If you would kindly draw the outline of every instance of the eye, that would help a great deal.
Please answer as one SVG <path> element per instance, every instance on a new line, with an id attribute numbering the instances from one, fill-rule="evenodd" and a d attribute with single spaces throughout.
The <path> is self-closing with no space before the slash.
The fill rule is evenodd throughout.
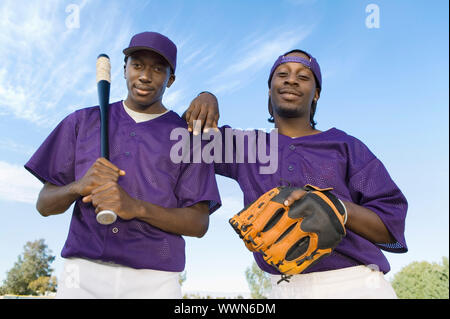
<path id="1" fill-rule="evenodd" d="M 288 73 L 286 72 L 277 72 L 277 76 L 280 77 L 284 77 L 288 76 Z"/>
<path id="2" fill-rule="evenodd" d="M 135 67 L 133 68 L 137 68 L 136 69 L 141 67 L 141 65 L 142 64 L 135 62 L 131 64 Z"/>
<path id="3" fill-rule="evenodd" d="M 299 79 L 304 81 L 308 81 L 310 78 L 309 76 L 300 74 L 299 76 L 298 74 L 298 77 Z"/>

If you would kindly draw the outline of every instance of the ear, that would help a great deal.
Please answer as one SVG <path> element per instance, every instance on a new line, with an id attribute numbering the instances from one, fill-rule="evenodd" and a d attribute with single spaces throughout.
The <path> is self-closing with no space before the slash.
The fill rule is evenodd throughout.
<path id="1" fill-rule="evenodd" d="M 126 62 L 124 65 L 124 79 L 128 78 L 126 76 Z"/>
<path id="2" fill-rule="evenodd" d="M 270 97 L 269 95 L 268 102 L 268 109 L 269 113 L 273 118 L 273 110 Z"/>
<path id="3" fill-rule="evenodd" d="M 316 103 L 319 99 L 320 97 L 320 91 L 317 87 L 315 92 L 314 99 L 315 101 L 316 99 Z"/>
<path id="4" fill-rule="evenodd" d="M 268 93 L 268 109 L 269 113 L 273 118 L 273 110 L 271 102 L 271 88 L 269 88 Z"/>
<path id="5" fill-rule="evenodd" d="M 175 78 L 176 78 L 174 74 L 171 74 L 170 76 L 166 87 L 168 88 L 172 85 L 175 80 Z"/>

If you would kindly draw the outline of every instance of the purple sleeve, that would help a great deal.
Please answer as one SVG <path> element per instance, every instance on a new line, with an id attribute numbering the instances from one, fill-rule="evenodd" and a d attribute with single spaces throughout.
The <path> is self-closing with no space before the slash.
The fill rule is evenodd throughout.
<path id="1" fill-rule="evenodd" d="M 48 182 L 60 186 L 66 185 L 74 181 L 75 154 L 76 134 L 76 123 L 75 118 L 76 114 L 74 113 L 68 116 L 56 127 L 24 166 L 29 171 L 43 183 Z"/>
<path id="2" fill-rule="evenodd" d="M 192 163 L 188 164 L 182 164 L 181 173 L 176 186 L 175 193 L 178 199 L 178 207 L 188 207 L 200 202 L 205 201 L 209 202 L 209 208 L 210 214 L 217 210 L 221 206 L 221 202 L 214 172 L 214 168 L 212 164 L 198 163 Z"/>
<path id="3" fill-rule="evenodd" d="M 231 132 L 231 126 L 226 125 L 219 128 L 222 139 L 222 147 L 221 158 L 220 162 L 214 160 L 214 169 L 216 174 L 231 178 L 237 181 L 238 177 L 238 170 L 239 166 L 234 160 L 236 157 L 236 152 L 235 145 L 236 145 L 234 136 L 231 137 L 231 140 L 226 134 L 226 128 Z M 227 138 L 230 139 L 227 144 Z"/>
<path id="4" fill-rule="evenodd" d="M 391 244 L 383 243 L 376 244 L 382 249 L 391 252 L 402 253 L 408 251 L 404 235 L 406 214 L 408 205 L 406 198 L 391 178 L 381 161 L 374 156 L 365 146 L 360 146 L 359 152 L 367 154 L 359 154 L 358 158 L 373 158 L 349 177 L 349 189 L 352 197 L 355 203 L 371 210 L 377 214 L 395 239 L 397 241 Z"/>

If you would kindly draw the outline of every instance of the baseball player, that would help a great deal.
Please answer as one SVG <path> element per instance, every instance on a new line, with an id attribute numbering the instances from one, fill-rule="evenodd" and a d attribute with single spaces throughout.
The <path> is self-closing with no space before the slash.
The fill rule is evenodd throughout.
<path id="1" fill-rule="evenodd" d="M 272 285 L 271 298 L 396 298 L 395 292 L 384 276 L 391 268 L 382 251 L 401 253 L 408 251 L 404 235 L 407 200 L 391 178 L 382 163 L 363 142 L 334 127 L 322 132 L 315 127 L 314 115 L 322 87 L 321 69 L 315 58 L 305 51 L 294 50 L 281 55 L 273 65 L 268 79 L 269 93 L 268 107 L 270 120 L 278 131 L 278 168 L 274 174 L 261 174 L 260 169 L 264 164 L 257 159 L 255 164 L 248 161 L 227 163 L 225 158 L 215 164 L 215 173 L 237 180 L 244 194 L 244 206 L 248 205 L 273 188 L 279 186 L 288 186 L 297 188 L 284 199 L 284 205 L 289 206 L 304 196 L 306 192 L 301 188 L 308 184 L 324 189 L 330 188 L 343 205 L 346 235 L 329 255 L 287 280 L 278 269 L 264 260 L 264 252 L 254 252 L 255 259 L 260 268 L 270 274 Z M 192 121 L 199 119 L 207 123 L 206 129 L 217 127 L 218 107 L 216 98 L 210 93 L 205 92 L 197 97 L 184 115 L 192 131 Z M 236 137 L 245 131 L 233 130 Z M 272 143 L 267 133 L 265 143 Z M 228 126 L 219 128 L 222 133 Z"/>
<path id="2" fill-rule="evenodd" d="M 37 209 L 44 216 L 61 214 L 74 204 L 69 233 L 61 254 L 65 261 L 64 270 L 58 282 L 57 298 L 182 298 L 178 275 L 185 267 L 185 243 L 182 235 L 202 237 L 208 229 L 209 215 L 221 205 L 212 165 L 201 163 L 174 163 L 169 156 L 171 147 L 176 141 L 170 141 L 170 132 L 175 128 L 186 128 L 186 122 L 161 103 L 165 89 L 171 86 L 175 79 L 177 49 L 175 44 L 161 33 L 143 32 L 133 36 L 128 47 L 123 50 L 125 57 L 124 76 L 128 90 L 127 99 L 109 105 L 110 161 L 100 157 L 100 116 L 98 107 L 84 108 L 69 115 L 56 127 L 24 167 L 44 183 L 37 202 Z M 102 225 L 96 222 L 96 214 L 103 210 L 112 210 L 119 216 L 112 225 Z"/>

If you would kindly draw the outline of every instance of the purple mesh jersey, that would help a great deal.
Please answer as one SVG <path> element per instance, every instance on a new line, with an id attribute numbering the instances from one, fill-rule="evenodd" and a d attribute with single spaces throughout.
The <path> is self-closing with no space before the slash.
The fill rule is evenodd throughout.
<path id="1" fill-rule="evenodd" d="M 278 166 L 274 174 L 260 174 L 260 167 L 269 165 L 258 160 L 254 163 L 249 163 L 247 151 L 243 163 L 236 162 L 236 136 L 245 135 L 246 131 L 234 130 L 233 141 L 234 163 L 225 163 L 225 155 L 221 163 L 215 163 L 215 173 L 237 180 L 244 195 L 244 205 L 248 205 L 269 190 L 277 186 L 288 185 L 295 187 L 302 187 L 308 183 L 321 188 L 332 187 L 335 195 L 342 200 L 353 202 L 371 210 L 378 215 L 396 240 L 395 244 L 375 244 L 347 229 L 347 234 L 332 254 L 307 269 L 304 273 L 338 269 L 358 265 L 376 265 L 386 274 L 390 269 L 389 263 L 381 250 L 400 253 L 407 251 L 404 235 L 407 200 L 391 178 L 383 164 L 362 142 L 340 130 L 333 128 L 318 134 L 295 138 L 278 134 Z M 274 274 L 280 273 L 264 261 L 260 253 L 253 253 L 257 263 L 264 271 Z M 219 129 L 223 139 L 224 151 L 231 146 L 226 147 L 225 132 L 227 125 Z M 265 132 L 266 144 L 270 144 L 269 134 Z M 230 217 L 237 212 L 229 212 Z"/>
<path id="2" fill-rule="evenodd" d="M 170 111 L 152 120 L 137 124 L 124 110 L 121 101 L 109 105 L 109 116 L 110 161 L 126 172 L 125 176 L 120 177 L 118 183 L 131 197 L 168 208 L 178 208 L 191 206 L 202 201 L 209 202 L 210 214 L 220 206 L 220 200 L 212 164 L 198 163 L 173 163 L 169 156 L 171 147 L 176 141 L 170 141 L 170 134 L 173 128 L 187 128 L 186 122 L 175 113 Z M 166 232 L 137 219 L 126 221 L 119 218 L 112 225 L 100 225 L 96 220 L 93 206 L 89 203 L 83 203 L 80 197 L 75 203 L 68 236 L 62 251 L 62 257 L 78 257 L 112 262 L 137 269 L 151 269 L 169 271 L 183 271 L 185 264 L 185 242 L 181 235 Z M 90 107 L 75 112 L 66 117 L 51 133 L 24 167 L 43 182 L 49 182 L 59 186 L 66 185 L 81 178 L 100 155 L 100 120 L 98 107 Z"/>

